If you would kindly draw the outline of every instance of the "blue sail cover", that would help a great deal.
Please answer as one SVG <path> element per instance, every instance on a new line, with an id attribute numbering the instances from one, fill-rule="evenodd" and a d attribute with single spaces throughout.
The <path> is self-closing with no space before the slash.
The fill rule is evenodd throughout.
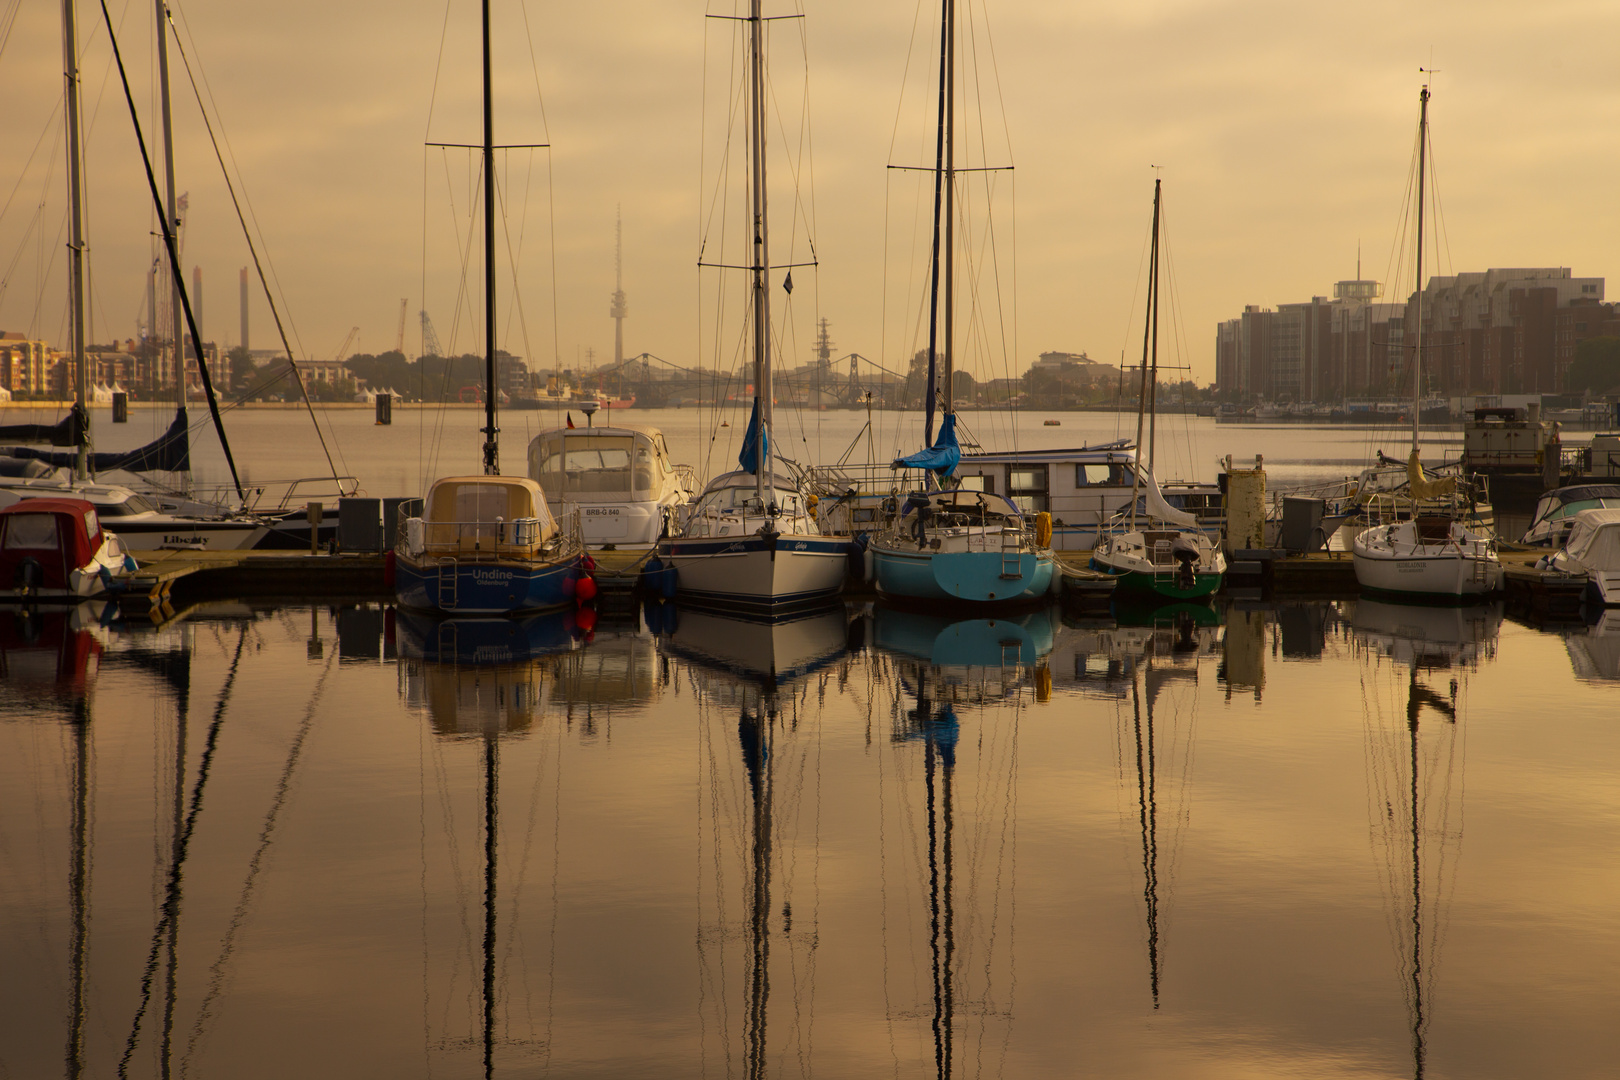
<path id="1" fill-rule="evenodd" d="M 892 466 L 896 468 L 926 468 L 942 478 L 951 476 L 960 461 L 961 453 L 955 431 L 955 413 L 948 413 L 943 420 L 939 434 L 932 447 L 896 460 Z"/>
<path id="2" fill-rule="evenodd" d="M 769 455 L 769 433 L 762 431 L 759 422 L 759 401 L 756 396 L 738 461 L 741 470 L 753 474 L 758 474 L 761 460 Z M 761 451 L 761 438 L 763 434 L 763 455 Z"/>

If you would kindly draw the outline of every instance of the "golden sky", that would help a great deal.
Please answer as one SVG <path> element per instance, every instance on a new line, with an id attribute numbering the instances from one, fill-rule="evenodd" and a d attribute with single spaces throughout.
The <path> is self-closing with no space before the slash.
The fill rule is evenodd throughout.
<path id="1" fill-rule="evenodd" d="M 1110 361 L 1140 352 L 1139 287 L 1155 164 L 1162 166 L 1184 360 L 1201 383 L 1213 378 L 1214 325 L 1246 305 L 1303 301 L 1354 275 L 1359 242 L 1365 275 L 1386 281 L 1411 158 L 1421 66 L 1437 67 L 1431 116 L 1445 231 L 1435 272 L 1549 264 L 1605 277 L 1620 236 L 1618 7 L 1598 1 L 1323 4 L 1149 0 L 1127 3 L 963 1 L 976 54 L 986 142 L 1010 148 L 1017 200 L 997 212 L 1000 291 L 981 285 L 980 304 L 1017 309 L 1004 337 L 1014 372 L 1050 348 Z M 210 85 L 282 288 L 300 355 L 329 360 L 355 325 L 360 352 L 393 348 L 401 298 L 408 298 L 407 353 L 421 348 L 415 312 L 426 305 L 447 348 L 478 349 L 480 313 L 458 315 L 454 272 L 424 273 L 424 238 L 437 268 L 454 264 L 471 167 L 464 151 L 424 151 L 423 142 L 479 139 L 474 3 L 227 3 L 192 0 L 175 11 Z M 714 271 L 699 284 L 700 209 L 715 198 L 732 24 L 706 19 L 703 4 L 635 1 L 570 5 L 495 0 L 497 142 L 553 144 L 526 189 L 527 151 L 507 158 L 508 226 L 521 273 L 522 319 L 502 330 L 501 345 L 541 366 L 612 358 L 613 215 L 623 207 L 627 354 L 647 351 L 680 364 L 731 362 L 735 330 L 714 349 Z M 896 368 L 916 346 L 917 259 L 910 256 L 916 177 L 884 166 L 927 163 L 931 5 L 831 0 L 804 4 L 805 21 L 774 24 L 775 150 L 797 136 L 799 96 L 808 87 L 811 153 L 795 164 L 805 206 L 813 189 L 818 270 L 797 270 L 785 363 L 807 361 L 816 317 L 829 318 L 837 357 L 855 351 Z M 1 271 L 0 328 L 64 341 L 63 265 L 59 8 L 40 2 L 0 11 L 0 138 Z M 95 292 L 92 340 L 131 336 L 141 307 L 153 222 L 97 6 L 81 6 Z M 250 263 L 175 54 L 179 188 L 191 192 L 185 267 L 204 266 L 204 337 L 238 344 L 237 269 Z M 153 14 L 146 4 L 111 2 L 145 126 L 153 130 Z M 785 261 L 792 173 L 786 157 L 771 162 L 775 261 Z M 992 361 L 961 347 L 965 365 L 983 378 L 1006 374 L 997 343 Z M 254 299 L 252 345 L 273 345 L 267 307 Z M 1176 357 L 1167 304 L 1163 364 Z"/>

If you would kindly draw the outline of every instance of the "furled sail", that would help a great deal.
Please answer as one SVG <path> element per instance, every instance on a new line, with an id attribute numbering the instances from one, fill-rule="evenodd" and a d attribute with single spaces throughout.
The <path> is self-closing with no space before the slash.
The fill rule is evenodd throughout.
<path id="1" fill-rule="evenodd" d="M 164 471 L 178 472 L 189 470 L 189 427 L 186 411 L 182 406 L 166 432 L 153 442 L 129 451 L 89 454 L 88 466 L 93 473 L 116 471 L 139 472 Z M 37 460 L 56 467 L 72 468 L 76 463 L 76 451 L 46 451 L 18 445 L 0 452 L 15 458 Z M 20 427 L 36 427 L 48 432 L 66 427 L 71 435 L 75 417 L 71 414 L 62 424 L 51 427 L 43 425 L 20 425 L 0 429 L 0 437 L 18 438 L 8 434 Z M 58 446 L 74 446 L 76 441 L 61 442 L 48 438 L 36 440 Z"/>
<path id="2" fill-rule="evenodd" d="M 758 474 L 760 461 L 769 456 L 769 432 L 763 430 L 759 422 L 759 400 L 755 398 L 745 436 L 738 459 L 741 470 L 748 473 Z"/>
<path id="3" fill-rule="evenodd" d="M 961 453 L 955 430 L 955 413 L 948 413 L 943 419 L 938 437 L 931 447 L 893 462 L 893 468 L 926 468 L 942 478 L 951 476 L 960 461 Z"/>

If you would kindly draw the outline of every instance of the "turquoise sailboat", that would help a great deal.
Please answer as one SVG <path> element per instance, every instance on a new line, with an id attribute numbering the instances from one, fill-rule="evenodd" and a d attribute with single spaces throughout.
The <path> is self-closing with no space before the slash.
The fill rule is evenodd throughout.
<path id="1" fill-rule="evenodd" d="M 956 172 L 954 140 L 955 8 L 953 0 L 942 0 L 939 118 L 936 152 L 929 306 L 928 382 L 925 399 L 925 450 L 892 462 L 895 469 L 922 469 L 924 483 L 891 512 L 886 527 L 874 535 L 869 548 L 873 577 L 879 592 L 889 599 L 991 605 L 1034 601 L 1046 596 L 1054 585 L 1054 561 L 1050 547 L 1051 521 L 1045 514 L 1030 516 L 1006 496 L 963 488 L 954 475 L 961 457 L 953 398 L 953 258 Z M 943 390 L 943 418 L 937 440 L 933 437 L 935 395 Z M 943 380 L 935 379 L 942 360 Z"/>

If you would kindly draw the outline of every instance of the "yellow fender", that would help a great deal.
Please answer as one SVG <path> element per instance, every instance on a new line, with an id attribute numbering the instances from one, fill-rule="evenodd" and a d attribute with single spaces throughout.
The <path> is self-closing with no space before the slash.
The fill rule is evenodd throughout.
<path id="1" fill-rule="evenodd" d="M 1047 512 L 1041 512 L 1036 515 L 1035 528 L 1035 542 L 1038 547 L 1045 548 L 1050 546 L 1052 534 L 1052 522 L 1051 515 Z"/>

